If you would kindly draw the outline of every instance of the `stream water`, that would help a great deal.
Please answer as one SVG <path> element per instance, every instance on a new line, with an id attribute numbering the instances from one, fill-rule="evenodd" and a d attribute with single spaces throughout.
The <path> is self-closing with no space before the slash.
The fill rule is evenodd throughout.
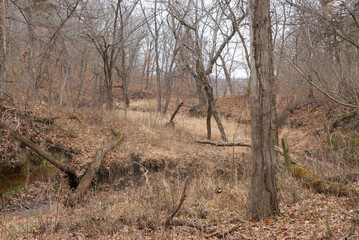
<path id="1" fill-rule="evenodd" d="M 51 164 L 46 161 L 39 160 L 35 163 L 29 160 L 23 160 L 15 166 L 11 167 L 7 166 L 0 166 L 0 195 L 18 188 L 26 186 L 30 183 L 36 181 L 40 181 L 45 179 L 50 176 L 54 175 L 58 170 L 58 169 Z M 68 160 L 60 153 L 56 153 L 55 156 L 62 161 Z"/>

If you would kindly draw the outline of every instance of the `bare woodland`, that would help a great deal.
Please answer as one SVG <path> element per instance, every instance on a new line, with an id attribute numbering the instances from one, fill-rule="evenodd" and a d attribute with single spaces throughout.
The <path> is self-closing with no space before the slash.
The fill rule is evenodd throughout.
<path id="1" fill-rule="evenodd" d="M 0 236 L 10 239 L 47 236 L 68 238 L 119 239 L 170 239 L 204 238 L 217 239 L 319 239 L 354 239 L 358 238 L 359 156 L 359 0 L 217 0 L 213 1 L 139 0 L 0 0 L 0 136 L 0 173 L 1 215 L 19 199 L 19 206 L 32 194 L 45 199 L 40 205 L 47 209 L 48 222 L 41 228 L 35 214 L 28 216 L 33 222 L 32 230 L 15 231 L 16 225 L 10 217 L 8 222 L 1 222 Z M 313 224 L 285 227 L 295 204 L 306 210 L 305 200 L 317 199 L 321 207 L 333 204 L 336 217 L 345 215 L 349 222 L 342 219 L 332 228 L 328 219 L 331 211 L 317 209 L 315 221 L 302 209 L 297 217 Z M 43 183 L 47 182 L 57 190 L 32 190 L 30 163 L 38 161 L 49 163 L 55 172 L 41 177 Z M 20 193 L 3 186 L 14 185 L 7 174 L 26 165 L 27 179 Z M 77 211 L 79 219 L 73 223 L 68 218 Z M 32 201 L 26 209 L 38 209 Z M 56 212 L 49 206 L 56 201 Z M 22 207 L 15 207 L 14 213 L 21 212 Z M 299 230 L 306 233 L 302 236 L 296 235 Z M 95 227 L 85 226 L 88 221 Z"/>

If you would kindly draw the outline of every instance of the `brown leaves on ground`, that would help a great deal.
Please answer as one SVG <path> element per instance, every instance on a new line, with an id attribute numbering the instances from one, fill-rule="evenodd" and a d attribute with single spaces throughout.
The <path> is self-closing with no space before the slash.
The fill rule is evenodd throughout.
<path id="1" fill-rule="evenodd" d="M 234 232 L 226 236 L 227 239 L 340 239 L 350 227 L 350 219 L 339 210 L 343 209 L 350 213 L 359 207 L 357 199 L 343 198 L 318 194 L 307 189 L 291 178 L 280 172 L 279 192 L 281 215 L 272 217 L 256 223 L 246 221 L 246 207 L 248 195 L 248 150 L 197 145 L 191 135 L 196 129 L 185 131 L 179 123 L 174 129 L 167 129 L 156 115 L 148 121 L 139 113 L 129 112 L 127 122 L 120 111 L 106 112 L 98 110 L 83 109 L 76 111 L 54 108 L 52 114 L 61 117 L 54 122 L 62 129 L 40 126 L 34 129 L 26 122 L 20 125 L 29 134 L 38 129 L 40 143 L 52 142 L 73 149 L 75 153 L 69 164 L 82 174 L 95 155 L 96 150 L 112 139 L 111 127 L 125 133 L 124 142 L 106 157 L 104 164 L 108 169 L 112 169 L 113 182 L 96 186 L 88 193 L 80 204 L 73 208 L 66 208 L 63 204 L 70 192 L 61 172 L 43 182 L 35 182 L 3 198 L 2 226 L 0 230 L 0 238 L 5 239 L 14 236 L 20 239 L 167 239 L 200 239 L 207 235 L 200 230 L 189 226 L 174 226 L 168 229 L 161 225 L 178 204 L 185 177 L 191 175 L 192 179 L 189 185 L 186 199 L 175 218 L 198 223 L 210 230 L 224 232 L 241 223 Z M 287 138 L 294 152 L 299 155 L 308 147 L 314 147 L 311 126 L 296 128 L 285 127 L 280 134 Z M 232 107 L 231 98 L 225 99 L 216 102 L 223 111 L 229 111 Z M 46 116 L 47 112 L 45 107 L 38 106 L 34 111 L 37 115 Z M 194 127 L 205 122 L 200 119 L 192 119 Z M 244 132 L 239 135 L 240 141 L 249 136 Z M 359 238 L 359 234 L 357 229 L 351 239 Z M 60 129 L 73 133 L 76 137 L 71 137 Z M 324 111 L 318 108 L 318 119 Z M 233 126 L 238 127 L 238 123 L 234 121 Z M 184 123 L 184 116 L 179 116 Z M 300 122 L 299 115 L 295 121 Z"/>

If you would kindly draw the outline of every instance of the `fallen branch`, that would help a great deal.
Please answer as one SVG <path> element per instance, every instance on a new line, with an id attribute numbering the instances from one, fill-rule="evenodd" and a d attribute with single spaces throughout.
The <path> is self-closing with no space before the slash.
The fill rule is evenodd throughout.
<path id="1" fill-rule="evenodd" d="M 347 215 L 349 215 L 351 218 L 352 224 L 350 228 L 346 234 L 341 240 L 345 240 L 349 239 L 350 236 L 354 233 L 356 226 L 359 221 L 359 210 L 356 210 L 353 215 L 351 215 L 347 213 L 346 212 L 341 210 L 343 212 Z"/>
<path id="2" fill-rule="evenodd" d="M 197 143 L 204 144 L 213 145 L 219 147 L 236 147 L 234 146 L 246 147 L 251 148 L 251 143 L 243 142 L 220 142 L 208 140 L 196 140 Z M 284 152 L 283 149 L 278 146 L 275 146 L 274 149 L 277 152 L 283 156 L 284 156 Z M 291 157 L 291 161 L 296 164 L 300 163 L 300 161 L 298 159 Z"/>
<path id="3" fill-rule="evenodd" d="M 198 143 L 212 145 L 219 147 L 219 146 L 228 147 L 238 146 L 247 147 L 251 148 L 251 143 L 241 142 L 219 142 L 208 140 L 197 140 L 196 142 Z"/>
<path id="4" fill-rule="evenodd" d="M 171 226 L 186 226 L 198 229 L 199 231 L 204 232 L 205 226 L 204 226 L 201 224 L 193 221 L 182 219 L 174 219 L 169 222 L 170 227 Z"/>
<path id="5" fill-rule="evenodd" d="M 79 178 L 74 170 L 68 166 L 56 159 L 49 153 L 44 150 L 39 146 L 21 134 L 12 129 L 6 124 L 0 121 L 0 128 L 2 128 L 6 129 L 18 140 L 24 144 L 34 152 L 39 155 L 39 156 L 52 164 L 60 170 L 69 176 L 69 180 L 71 188 L 72 187 L 76 187 L 79 181 Z"/>
<path id="6" fill-rule="evenodd" d="M 179 203 L 177 207 L 174 211 L 167 219 L 165 222 L 165 226 L 169 226 L 171 221 L 173 220 L 173 218 L 177 213 L 181 207 L 185 199 L 186 195 L 186 191 L 189 179 L 189 177 L 187 177 L 187 179 L 185 181 L 183 189 L 181 198 Z"/>
<path id="7" fill-rule="evenodd" d="M 237 224 L 228 230 L 226 231 L 217 231 L 213 233 L 209 234 L 206 235 L 205 238 L 215 237 L 220 238 L 220 239 L 225 237 L 227 235 L 232 233 L 238 229 L 242 224 L 243 223 L 239 223 Z"/>
<path id="8" fill-rule="evenodd" d="M 290 161 L 296 165 L 291 165 L 291 169 L 295 177 L 300 180 L 303 181 L 312 188 L 319 193 L 325 193 L 334 195 L 339 196 L 355 196 L 359 197 L 359 193 L 358 189 L 357 189 L 352 186 L 339 183 L 335 182 L 326 181 L 320 178 L 314 173 L 296 164 L 301 161 L 292 158 L 291 156 Z M 251 147 L 251 143 L 241 142 L 233 142 L 229 143 L 225 142 L 218 142 L 207 140 L 198 140 L 197 143 L 206 144 L 217 146 L 231 147 L 236 146 Z M 284 150 L 279 147 L 275 145 L 275 151 L 279 153 L 285 157 Z M 289 154 L 286 156 L 289 157 Z"/>
<path id="9" fill-rule="evenodd" d="M 99 170 L 103 160 L 107 153 L 111 151 L 123 141 L 123 133 L 119 133 L 114 140 L 113 140 L 102 148 L 98 149 L 93 160 L 88 168 L 88 169 L 84 175 L 82 176 L 80 181 L 77 187 L 71 197 L 68 199 L 67 204 L 71 206 L 73 206 L 75 202 L 79 201 L 84 195 L 86 191 L 89 187 L 91 184 L 93 180 L 97 175 L 98 171 Z"/>

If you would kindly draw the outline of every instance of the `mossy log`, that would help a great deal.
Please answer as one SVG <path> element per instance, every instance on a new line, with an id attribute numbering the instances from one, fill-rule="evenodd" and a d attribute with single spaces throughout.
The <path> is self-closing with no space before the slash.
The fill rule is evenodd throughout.
<path id="1" fill-rule="evenodd" d="M 72 187 L 76 187 L 78 183 L 79 179 L 79 178 L 74 170 L 65 164 L 58 160 L 52 155 L 30 140 L 21 134 L 12 129 L 6 124 L 0 121 L 0 128 L 2 128 L 6 129 L 18 140 L 24 144 L 39 156 L 52 164 L 60 170 L 69 176 L 69 180 L 71 188 Z"/>
<path id="2" fill-rule="evenodd" d="M 293 174 L 297 179 L 301 180 L 307 184 L 319 193 L 326 193 L 338 196 L 354 196 L 359 197 L 359 190 L 350 185 L 334 182 L 326 181 L 320 178 L 314 173 L 308 170 L 303 167 L 295 165 L 292 166 Z"/>
<path id="3" fill-rule="evenodd" d="M 122 142 L 123 138 L 123 133 L 119 133 L 115 138 L 115 139 L 103 147 L 97 150 L 97 151 L 94 158 L 85 174 L 82 176 L 78 185 L 71 197 L 68 199 L 67 204 L 71 206 L 73 206 L 77 201 L 81 200 L 84 195 L 86 191 L 90 186 L 93 180 L 97 175 L 102 163 L 102 161 L 106 155 L 108 153 L 111 151 Z"/>
<path id="4" fill-rule="evenodd" d="M 338 183 L 338 182 L 327 181 L 320 178 L 314 173 L 298 165 L 299 160 L 289 156 L 289 151 L 285 143 L 285 151 L 276 145 L 274 150 L 287 158 L 287 162 L 286 166 L 291 168 L 293 175 L 298 179 L 304 182 L 309 186 L 319 193 L 325 193 L 334 195 L 339 196 L 354 196 L 359 197 L 359 189 L 357 189 L 351 185 L 347 184 Z M 207 140 L 198 140 L 197 143 L 213 145 L 219 147 L 219 146 L 228 147 L 240 146 L 245 147 L 251 147 L 251 143 L 241 142 L 234 142 L 230 143 L 226 142 L 218 142 Z"/>

